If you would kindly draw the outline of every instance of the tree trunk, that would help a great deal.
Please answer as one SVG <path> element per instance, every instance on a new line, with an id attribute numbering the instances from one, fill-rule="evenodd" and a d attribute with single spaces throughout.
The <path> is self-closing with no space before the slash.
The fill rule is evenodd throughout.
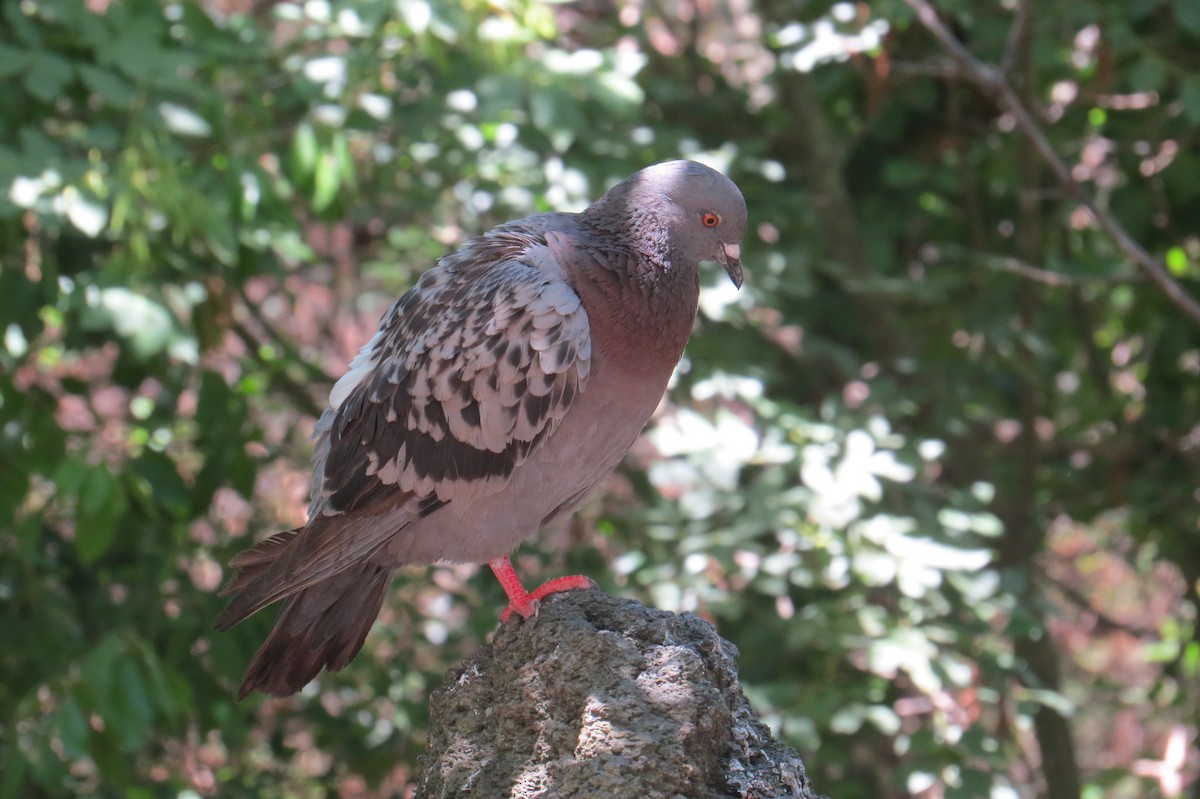
<path id="1" fill-rule="evenodd" d="M 741 692 L 735 665 L 736 648 L 719 637 L 711 625 L 693 614 L 674 615 L 590 590 L 550 596 L 536 618 L 503 624 L 492 642 L 451 672 L 431 698 L 431 733 L 415 799 L 461 797 L 565 799 L 589 797 L 653 799 L 772 799 L 776 797 L 816 798 L 797 753 L 772 738 Z"/>

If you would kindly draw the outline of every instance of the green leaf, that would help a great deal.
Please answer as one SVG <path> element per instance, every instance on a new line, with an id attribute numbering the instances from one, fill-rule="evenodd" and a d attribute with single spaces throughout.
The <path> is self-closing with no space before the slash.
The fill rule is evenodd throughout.
<path id="1" fill-rule="evenodd" d="M 124 496 L 118 492 L 116 483 L 105 466 L 97 466 L 88 471 L 79 490 L 75 537 L 76 549 L 83 565 L 90 565 L 111 548 L 114 541 L 117 528 L 117 519 L 124 509 L 125 503 Z"/>
<path id="2" fill-rule="evenodd" d="M 205 119 L 188 107 L 174 103 L 163 102 L 158 104 L 158 109 L 167 126 L 168 130 L 178 135 L 202 138 L 206 138 L 212 135 L 212 127 Z"/>
<path id="3" fill-rule="evenodd" d="M 569 91 L 558 85 L 535 87 L 530 97 L 530 114 L 534 126 L 548 136 L 556 150 L 564 151 L 574 139 L 578 130 L 583 126 L 583 118 L 577 103 Z"/>
<path id="4" fill-rule="evenodd" d="M 319 153 L 318 143 L 315 131 L 311 125 L 301 124 L 296 128 L 292 144 L 290 161 L 291 169 L 291 179 L 299 186 L 307 186 L 312 179 L 316 166 Z"/>
<path id="5" fill-rule="evenodd" d="M 905 159 L 889 159 L 884 165 L 882 177 L 885 184 L 897 188 L 910 188 L 928 183 L 932 170 L 917 162 Z"/>
<path id="6" fill-rule="evenodd" d="M 1151 56 L 1135 62 L 1129 69 L 1127 78 L 1132 89 L 1136 91 L 1162 91 L 1165 86 L 1168 76 L 1166 68 L 1159 60 Z"/>
<path id="7" fill-rule="evenodd" d="M 11 77 L 24 70 L 28 67 L 30 62 L 29 53 L 24 50 L 0 44 L 0 79 Z"/>
<path id="8" fill-rule="evenodd" d="M 523 83 L 512 76 L 498 75 L 488 75 L 479 79 L 476 85 L 475 93 L 479 101 L 479 113 L 482 118 L 502 117 L 504 110 L 519 107 L 524 101 L 525 91 Z"/>
<path id="9" fill-rule="evenodd" d="M 311 203 L 314 210 L 319 213 L 328 210 L 336 198 L 341 184 L 340 168 L 337 160 L 332 152 L 322 152 L 317 162 L 314 178 L 314 186 Z"/>
<path id="10" fill-rule="evenodd" d="M 98 712 L 105 722 L 105 732 L 113 736 L 118 747 L 126 752 L 139 751 L 143 746 L 146 734 L 156 715 L 146 687 L 146 680 L 134 650 L 142 646 L 139 641 L 127 642 L 119 633 L 108 633 L 82 661 L 81 666 L 85 689 L 85 696 L 94 712 Z"/>
<path id="11" fill-rule="evenodd" d="M 133 752 L 141 750 L 147 732 L 156 716 L 144 680 L 144 676 L 132 656 L 127 652 L 116 662 L 116 670 L 112 684 L 112 706 L 116 712 L 106 720 L 111 724 L 119 739 L 122 749 Z"/>
<path id="12" fill-rule="evenodd" d="M 76 228 L 90 238 L 95 238 L 102 232 L 108 221 L 108 212 L 106 207 L 87 198 L 72 186 L 62 193 L 67 218 Z"/>
<path id="13" fill-rule="evenodd" d="M 1186 277 L 1190 272 L 1188 256 L 1183 247 L 1173 247 L 1167 251 L 1165 258 L 1166 265 L 1171 273 L 1176 277 Z"/>
<path id="14" fill-rule="evenodd" d="M 1200 79 L 1193 77 L 1183 79 L 1180 88 L 1180 97 L 1183 107 L 1184 115 L 1192 126 L 1200 126 Z"/>
<path id="15" fill-rule="evenodd" d="M 118 108 L 128 107 L 136 93 L 132 84 L 112 71 L 84 64 L 80 64 L 77 68 L 84 85 L 108 105 Z"/>
<path id="16" fill-rule="evenodd" d="M 206 370 L 202 376 L 196 412 L 196 422 L 205 433 L 224 431 L 230 423 L 229 415 L 236 405 L 235 396 L 226 382 L 219 374 Z"/>
<path id="17" fill-rule="evenodd" d="M 178 471 L 176 464 L 164 453 L 147 450 L 129 465 L 129 474 L 140 479 L 138 485 L 143 494 L 141 500 L 152 508 L 156 518 L 168 519 L 172 518 L 185 519 L 191 509 L 188 492 Z"/>
<path id="18" fill-rule="evenodd" d="M 337 164 L 340 181 L 347 188 L 353 188 L 355 183 L 355 171 L 353 158 L 351 153 L 347 136 L 340 131 L 333 136 L 332 151 Z"/>
<path id="19" fill-rule="evenodd" d="M 28 92 L 35 97 L 48 103 L 57 99 L 74 77 L 74 71 L 70 62 L 52 53 L 51 52 L 30 53 L 29 59 L 31 66 L 25 77 L 25 85 Z"/>
<path id="20" fill-rule="evenodd" d="M 35 129 L 30 127 L 23 127 L 18 130 L 18 138 L 22 152 L 22 156 L 26 163 L 37 164 L 41 165 L 55 162 L 63 158 L 64 154 L 59 143 Z"/>
<path id="21" fill-rule="evenodd" d="M 61 461 L 55 474 L 54 479 L 57 494 L 63 497 L 68 497 L 77 495 L 92 468 L 80 459 L 76 458 L 68 458 Z"/>
<path id="22" fill-rule="evenodd" d="M 122 287 L 108 287 L 88 296 L 89 312 L 83 321 L 92 328 L 110 328 L 128 340 L 137 356 L 145 360 L 160 353 L 167 347 L 174 327 L 170 312 L 160 303 L 144 294 Z"/>
<path id="23" fill-rule="evenodd" d="M 90 730 L 87 719 L 74 695 L 68 695 L 58 711 L 54 723 L 63 745 L 64 753 L 68 759 L 77 760 L 86 755 Z"/>
<path id="24" fill-rule="evenodd" d="M 121 748 L 119 738 L 110 730 L 106 729 L 104 732 L 94 735 L 91 742 L 90 754 L 106 784 L 121 785 L 127 784 L 129 779 L 130 763 L 131 759 L 128 753 Z"/>
<path id="25" fill-rule="evenodd" d="M 595 78 L 594 89 L 597 99 L 609 109 L 623 114 L 639 108 L 644 101 L 645 94 L 639 84 L 631 78 L 616 72 L 603 72 Z"/>
<path id="26" fill-rule="evenodd" d="M 1200 4 L 1193 0 L 1176 0 L 1173 9 L 1175 17 L 1182 28 L 1193 36 L 1200 38 Z"/>
<path id="27" fill-rule="evenodd" d="M 115 664 L 125 646 L 116 634 L 110 632 L 103 637 L 84 657 L 80 665 L 81 673 L 86 690 L 86 703 L 90 709 L 97 711 L 104 715 L 108 712 L 107 699 L 111 691 L 111 682 Z"/>
<path id="28" fill-rule="evenodd" d="M 17 799 L 27 771 L 27 761 L 24 754 L 20 750 L 16 741 L 10 737 L 4 749 L 3 758 L 6 767 L 3 776 L 0 780 L 0 799 Z"/>
<path id="29" fill-rule="evenodd" d="M 155 714 L 161 714 L 169 718 L 178 719 L 190 709 L 186 703 L 179 701 L 180 697 L 169 683 L 167 671 L 157 653 L 150 647 L 139 642 L 134 651 L 141 676 L 141 682 L 147 697 L 155 710 Z M 182 698 L 186 700 L 190 694 L 184 682 Z"/>
<path id="30" fill-rule="evenodd" d="M 117 34 L 109 40 L 98 44 L 96 50 L 99 63 L 113 67 L 138 84 L 149 83 L 168 74 L 169 61 L 168 55 L 160 45 L 163 23 L 161 16 L 142 13 L 130 13 L 122 23 Z"/>

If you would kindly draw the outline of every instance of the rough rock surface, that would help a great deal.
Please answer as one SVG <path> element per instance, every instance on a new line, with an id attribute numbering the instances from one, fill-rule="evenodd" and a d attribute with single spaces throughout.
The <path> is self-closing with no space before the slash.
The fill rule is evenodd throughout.
<path id="1" fill-rule="evenodd" d="M 536 618 L 502 625 L 494 640 L 453 671 L 431 697 L 431 733 L 416 799 L 459 797 L 566 799 L 602 796 L 606 799 L 772 799 L 776 797 L 815 797 L 798 754 L 772 738 L 740 690 L 735 663 L 736 647 L 721 639 L 711 625 L 693 614 L 675 615 L 594 591 L 579 591 L 549 597 Z"/>

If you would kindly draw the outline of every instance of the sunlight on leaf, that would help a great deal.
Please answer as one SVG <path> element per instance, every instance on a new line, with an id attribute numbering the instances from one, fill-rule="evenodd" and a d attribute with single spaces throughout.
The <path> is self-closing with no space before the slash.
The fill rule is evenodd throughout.
<path id="1" fill-rule="evenodd" d="M 164 102 L 158 104 L 158 110 L 165 122 L 169 130 L 180 135 L 202 138 L 212 135 L 212 128 L 209 123 L 193 110 L 185 106 L 173 103 Z"/>
<path id="2" fill-rule="evenodd" d="M 104 288 L 88 287 L 86 294 L 88 305 L 98 313 L 98 318 L 122 336 L 128 339 L 140 356 L 147 357 L 161 351 L 166 347 L 173 327 L 170 315 L 164 307 L 145 296 L 120 287 Z"/>

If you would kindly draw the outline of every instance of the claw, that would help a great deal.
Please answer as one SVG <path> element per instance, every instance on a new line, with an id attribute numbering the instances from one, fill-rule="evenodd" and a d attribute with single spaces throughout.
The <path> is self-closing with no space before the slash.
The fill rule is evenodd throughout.
<path id="1" fill-rule="evenodd" d="M 519 579 L 508 557 L 503 557 L 489 561 L 489 565 L 502 585 L 509 600 L 509 605 L 502 613 L 500 618 L 502 623 L 508 621 L 514 613 L 524 618 L 530 618 L 536 616 L 540 607 L 540 600 L 551 594 L 574 590 L 599 589 L 598 584 L 590 578 L 583 575 L 574 575 L 555 578 L 544 583 L 532 592 L 526 592 Z"/>

